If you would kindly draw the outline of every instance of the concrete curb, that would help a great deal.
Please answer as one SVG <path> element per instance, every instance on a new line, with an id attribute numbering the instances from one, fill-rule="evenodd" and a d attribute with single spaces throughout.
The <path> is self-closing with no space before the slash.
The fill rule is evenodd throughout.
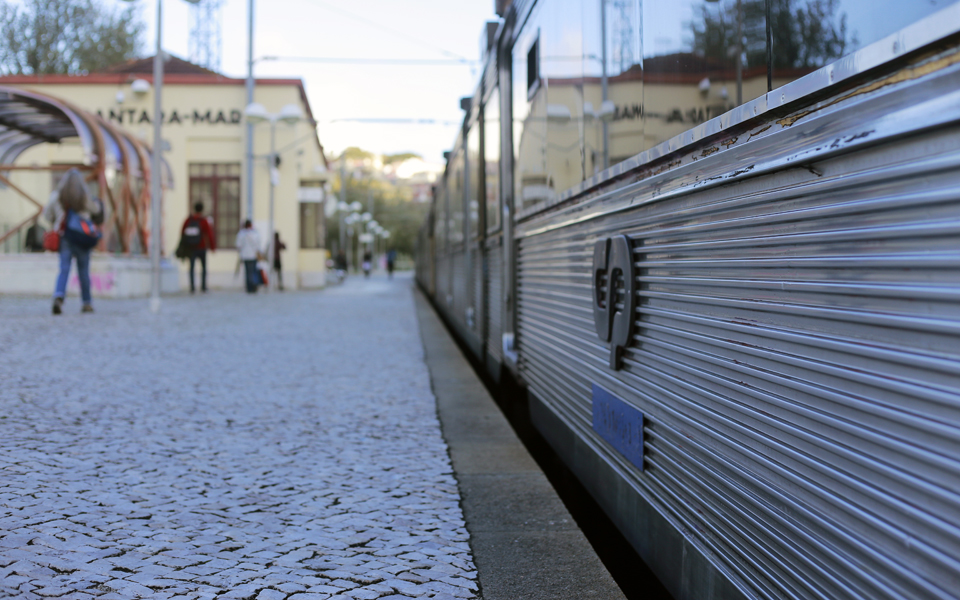
<path id="1" fill-rule="evenodd" d="M 430 305 L 419 290 L 414 290 L 416 310 L 444 437 L 449 448 L 462 499 L 462 505 L 484 600 L 596 598 L 607 600 L 620 600 L 625 597 L 572 518 L 547 479 L 520 441 Z"/>

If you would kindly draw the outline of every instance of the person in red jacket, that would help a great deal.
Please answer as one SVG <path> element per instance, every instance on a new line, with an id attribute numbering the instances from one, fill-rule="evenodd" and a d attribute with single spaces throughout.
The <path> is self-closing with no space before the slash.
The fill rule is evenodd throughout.
<path id="1" fill-rule="evenodd" d="M 203 202 L 197 202 L 194 206 L 194 212 L 184 222 L 181 233 L 183 242 L 190 250 L 190 292 L 195 294 L 195 281 L 194 277 L 195 263 L 199 258 L 201 265 L 201 292 L 207 292 L 206 279 L 207 272 L 206 261 L 206 253 L 208 249 L 212 251 L 216 251 L 216 239 L 208 220 L 203 215 Z"/>

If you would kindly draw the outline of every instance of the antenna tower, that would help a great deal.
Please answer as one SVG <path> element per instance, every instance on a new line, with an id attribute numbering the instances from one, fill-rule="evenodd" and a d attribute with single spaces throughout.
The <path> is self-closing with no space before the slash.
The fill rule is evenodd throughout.
<path id="1" fill-rule="evenodd" d="M 220 72 L 222 47 L 220 10 L 224 0 L 201 0 L 198 4 L 191 6 L 189 52 L 191 62 L 216 72 Z"/>
<path id="2" fill-rule="evenodd" d="M 619 72 L 624 72 L 636 63 L 634 55 L 636 41 L 635 30 L 639 24 L 639 20 L 636 14 L 636 0 L 615 0 L 611 3 L 614 9 L 612 44 L 612 62 L 619 66 Z"/>

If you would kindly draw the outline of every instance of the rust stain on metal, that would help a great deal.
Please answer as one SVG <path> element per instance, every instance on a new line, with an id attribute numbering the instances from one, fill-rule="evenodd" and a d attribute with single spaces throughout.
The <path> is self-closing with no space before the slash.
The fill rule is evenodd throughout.
<path id="1" fill-rule="evenodd" d="M 751 138 L 760 134 L 770 129 L 772 125 L 768 125 L 750 134 L 750 138 Z"/>
<path id="2" fill-rule="evenodd" d="M 729 148 L 731 146 L 737 142 L 739 137 L 735 137 L 728 140 L 721 142 L 720 144 Z"/>
<path id="3" fill-rule="evenodd" d="M 702 157 L 706 157 L 711 155 L 719 151 L 719 148 L 714 146 L 715 147 L 710 147 L 703 150 L 700 156 Z"/>
<path id="4" fill-rule="evenodd" d="M 801 119 L 813 113 L 857 96 L 870 93 L 888 86 L 920 78 L 960 62 L 960 51 L 919 65 L 904 68 L 897 72 L 887 77 L 857 89 L 837 98 L 815 110 L 806 110 L 777 121 L 778 124 L 784 127 L 790 127 Z"/>
<path id="5" fill-rule="evenodd" d="M 655 176 L 659 174 L 672 169 L 680 165 L 682 161 L 679 160 L 666 164 L 662 166 L 650 174 L 650 176 Z"/>

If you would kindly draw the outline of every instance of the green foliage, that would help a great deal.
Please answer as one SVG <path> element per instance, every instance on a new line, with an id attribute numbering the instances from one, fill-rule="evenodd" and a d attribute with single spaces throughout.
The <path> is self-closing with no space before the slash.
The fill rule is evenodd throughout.
<path id="1" fill-rule="evenodd" d="M 771 25 L 773 40 L 773 68 L 815 69 L 843 56 L 849 48 L 857 43 L 855 37 L 848 36 L 846 13 L 837 16 L 839 0 L 771 0 Z M 699 19 L 690 24 L 694 51 L 698 54 L 734 64 L 737 29 L 739 17 L 744 40 L 743 54 L 746 67 L 766 64 L 766 8 L 764 0 L 741 0 L 738 7 L 737 1 L 727 0 L 718 5 L 702 4 Z"/>
<path id="2" fill-rule="evenodd" d="M 375 158 L 375 154 L 361 149 L 360 148 L 351 146 L 343 150 L 340 158 L 344 158 L 348 160 L 363 160 Z"/>
<path id="3" fill-rule="evenodd" d="M 401 153 L 389 155 L 383 155 L 382 160 L 383 164 L 386 165 L 391 164 L 395 162 L 402 162 L 411 159 L 418 158 L 422 158 L 422 156 L 418 154 L 410 152 L 404 152 L 406 153 Z"/>
<path id="4" fill-rule="evenodd" d="M 391 232 L 391 236 L 387 241 L 386 249 L 395 249 L 400 254 L 413 255 L 419 229 L 430 207 L 426 204 L 416 203 L 411 200 L 409 190 L 385 180 L 370 178 L 348 178 L 346 188 L 346 202 L 351 203 L 358 200 L 363 206 L 362 212 L 370 211 L 379 224 Z M 338 213 L 328 220 L 328 246 L 331 250 L 335 242 L 339 243 L 340 236 L 339 231 L 340 219 Z M 333 193 L 341 200 L 338 181 L 333 186 Z M 363 225 L 354 225 L 354 232 L 361 230 Z"/>
<path id="5" fill-rule="evenodd" d="M 135 57 L 145 25 L 139 20 L 134 5 L 119 11 L 108 9 L 90 0 L 26 0 L 21 4 L 5 0 L 0 1 L 0 74 L 80 74 L 97 71 Z"/>

